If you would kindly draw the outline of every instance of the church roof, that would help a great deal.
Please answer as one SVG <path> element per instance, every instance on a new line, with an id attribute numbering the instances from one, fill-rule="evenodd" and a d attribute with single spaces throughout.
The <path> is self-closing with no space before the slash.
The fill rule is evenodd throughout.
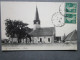
<path id="1" fill-rule="evenodd" d="M 52 36 L 53 35 L 53 31 L 54 33 L 55 31 L 54 27 L 49 27 L 45 28 L 37 28 L 37 29 L 32 31 L 30 34 L 32 36 Z"/>
<path id="2" fill-rule="evenodd" d="M 69 40 L 73 41 L 76 41 L 77 39 L 77 31 L 75 30 L 73 31 L 67 35 L 66 39 L 64 40 L 67 41 L 71 41 Z"/>

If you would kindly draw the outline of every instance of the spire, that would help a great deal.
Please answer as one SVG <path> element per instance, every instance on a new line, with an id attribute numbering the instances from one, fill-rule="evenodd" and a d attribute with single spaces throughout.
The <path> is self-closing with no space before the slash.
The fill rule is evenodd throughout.
<path id="1" fill-rule="evenodd" d="M 38 9 L 36 5 L 36 11 L 34 23 L 35 24 L 38 22 L 39 25 L 40 23 L 38 11 Z"/>
<path id="2" fill-rule="evenodd" d="M 36 7 L 36 11 L 35 20 L 39 20 L 39 16 L 37 6 Z"/>

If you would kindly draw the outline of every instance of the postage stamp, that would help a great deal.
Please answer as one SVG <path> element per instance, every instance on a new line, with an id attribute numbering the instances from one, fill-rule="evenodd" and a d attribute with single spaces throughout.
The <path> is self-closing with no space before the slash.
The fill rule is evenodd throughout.
<path id="1" fill-rule="evenodd" d="M 74 23 L 75 25 L 77 18 L 77 3 L 65 3 L 65 15 L 66 15 L 65 19 L 65 23 Z"/>

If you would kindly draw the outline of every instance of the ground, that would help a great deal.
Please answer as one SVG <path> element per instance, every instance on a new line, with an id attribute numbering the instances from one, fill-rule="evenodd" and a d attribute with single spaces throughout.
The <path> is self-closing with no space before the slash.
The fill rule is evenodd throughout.
<path id="1" fill-rule="evenodd" d="M 58 43 L 53 43 L 51 44 L 2 44 L 2 49 L 3 51 L 8 50 L 77 50 L 77 44 L 70 44 Z"/>

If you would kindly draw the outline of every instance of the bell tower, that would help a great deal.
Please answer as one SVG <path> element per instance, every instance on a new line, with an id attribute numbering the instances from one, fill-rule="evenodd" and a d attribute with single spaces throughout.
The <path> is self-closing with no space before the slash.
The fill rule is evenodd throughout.
<path id="1" fill-rule="evenodd" d="M 34 30 L 37 30 L 35 29 L 40 28 L 40 23 L 38 11 L 37 6 L 36 9 L 35 20 L 33 21 L 34 25 Z"/>

